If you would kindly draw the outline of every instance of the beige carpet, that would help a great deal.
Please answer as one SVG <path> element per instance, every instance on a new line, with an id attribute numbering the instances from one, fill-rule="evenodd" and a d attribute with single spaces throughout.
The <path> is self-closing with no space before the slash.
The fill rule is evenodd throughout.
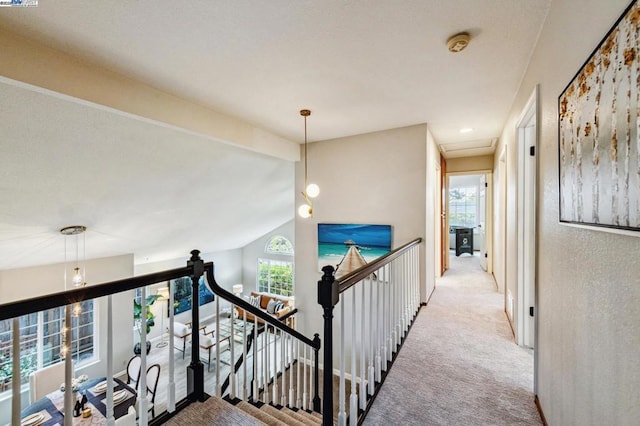
<path id="1" fill-rule="evenodd" d="M 165 423 L 166 425 L 171 426 L 204 425 L 235 426 L 258 426 L 266 424 L 251 415 L 216 397 L 212 397 L 203 403 L 199 402 L 193 403 L 186 409 L 182 411 Z"/>
<path id="2" fill-rule="evenodd" d="M 401 351 L 363 425 L 540 425 L 541 421 L 534 403 L 533 386 L 533 353 L 515 345 L 503 308 L 504 295 L 497 292 L 492 277 L 480 269 L 478 256 L 465 255 L 459 257 L 451 256 L 451 269 L 440 279 L 428 306 L 421 309 Z"/>

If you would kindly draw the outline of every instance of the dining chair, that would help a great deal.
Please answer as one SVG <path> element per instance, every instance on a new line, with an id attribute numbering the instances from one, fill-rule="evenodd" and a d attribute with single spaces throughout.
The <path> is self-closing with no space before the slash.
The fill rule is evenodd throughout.
<path id="1" fill-rule="evenodd" d="M 155 413 L 154 406 L 156 393 L 160 374 L 160 364 L 154 364 L 149 366 L 146 373 L 146 387 L 147 385 L 146 396 L 148 405 L 147 407 L 148 411 L 151 411 L 152 417 L 155 417 Z M 139 411 L 140 407 L 139 400 L 136 400 L 136 410 Z"/>
<path id="2" fill-rule="evenodd" d="M 127 384 L 135 383 L 135 387 L 137 388 L 140 376 L 141 368 L 141 360 L 140 356 L 136 355 L 129 360 L 127 366 Z"/>
<path id="3" fill-rule="evenodd" d="M 32 372 L 29 376 L 29 391 L 30 403 L 33 403 L 54 391 L 59 389 L 61 384 L 65 381 L 65 362 L 60 362 Z"/>
<path id="4" fill-rule="evenodd" d="M 136 409 L 132 406 L 130 406 L 128 410 L 127 414 L 124 415 L 117 419 L 115 419 L 115 426 L 136 426 L 136 415 L 137 417 Z"/>

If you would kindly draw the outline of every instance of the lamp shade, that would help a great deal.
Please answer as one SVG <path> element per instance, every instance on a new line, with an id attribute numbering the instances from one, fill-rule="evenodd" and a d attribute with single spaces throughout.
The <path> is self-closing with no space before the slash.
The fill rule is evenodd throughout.
<path id="1" fill-rule="evenodd" d="M 235 284 L 237 285 L 233 285 L 232 290 L 233 293 L 237 295 L 242 293 L 243 291 L 243 284 Z"/>

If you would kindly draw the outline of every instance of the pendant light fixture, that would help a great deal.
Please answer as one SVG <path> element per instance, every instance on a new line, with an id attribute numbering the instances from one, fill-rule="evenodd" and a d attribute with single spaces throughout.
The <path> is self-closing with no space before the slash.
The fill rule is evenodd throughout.
<path id="1" fill-rule="evenodd" d="M 308 218 L 313 216 L 313 205 L 311 199 L 317 197 L 321 191 L 316 183 L 308 183 L 308 177 L 307 144 L 307 117 L 311 115 L 311 111 L 307 109 L 300 110 L 300 115 L 304 117 L 304 185 L 305 189 L 302 193 L 306 203 L 298 207 L 298 214 L 303 218 Z"/>
<path id="2" fill-rule="evenodd" d="M 71 279 L 71 283 L 75 287 L 82 287 L 86 286 L 85 276 L 86 277 L 85 265 L 86 249 L 84 232 L 88 229 L 85 226 L 76 225 L 64 227 L 60 229 L 60 233 L 65 236 L 64 253 L 64 282 L 65 290 L 68 290 L 67 263 L 68 239 L 75 236 L 75 262 Z M 82 308 L 80 303 L 74 303 L 65 307 L 64 321 L 60 331 L 62 339 L 60 353 L 60 357 L 65 360 L 65 368 L 69 371 L 73 369 L 71 358 L 67 356 L 71 353 L 73 321 L 71 317 L 76 318 L 76 327 L 79 327 L 77 318 L 82 314 Z M 79 258 L 80 248 L 79 234 L 82 234 L 82 250 L 83 254 L 82 271 L 81 271 Z M 66 385 L 70 385 L 70 380 L 65 379 Z M 65 407 L 70 409 L 71 405 L 68 408 L 65 400 Z"/>
<path id="3" fill-rule="evenodd" d="M 73 274 L 71 278 L 71 284 L 75 287 L 82 287 L 86 286 L 86 282 L 85 277 L 86 273 L 85 266 L 85 258 L 86 252 L 85 235 L 86 227 L 78 225 L 64 227 L 59 232 L 65 236 L 65 290 L 67 287 L 67 270 L 66 266 L 67 262 L 67 241 L 70 237 L 75 236 L 75 265 L 73 269 Z M 82 233 L 82 249 L 83 253 L 82 270 L 81 270 L 79 257 L 80 247 L 79 237 Z"/>

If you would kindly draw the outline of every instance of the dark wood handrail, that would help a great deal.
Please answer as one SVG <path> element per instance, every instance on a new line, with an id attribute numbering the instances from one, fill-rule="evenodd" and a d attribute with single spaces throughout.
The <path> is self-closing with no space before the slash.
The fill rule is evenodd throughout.
<path id="1" fill-rule="evenodd" d="M 71 289 L 55 293 L 3 304 L 0 304 L 0 320 L 8 319 L 36 312 L 80 302 L 113 294 L 161 282 L 192 275 L 193 273 L 193 267 L 187 266 L 179 268 L 133 277 L 123 279 L 115 281 Z"/>
<path id="2" fill-rule="evenodd" d="M 388 253 L 361 267 L 339 279 L 337 279 L 339 293 L 342 293 L 351 287 L 377 271 L 382 267 L 388 264 L 403 254 L 414 246 L 422 242 L 422 238 L 419 237 Z"/>
<path id="3" fill-rule="evenodd" d="M 303 335 L 299 332 L 283 323 L 278 319 L 264 312 L 243 299 L 236 296 L 232 293 L 219 286 L 215 280 L 213 273 L 213 263 L 210 262 L 205 264 L 205 273 L 207 281 L 213 293 L 251 313 L 265 322 L 296 338 L 316 350 L 320 349 L 319 343 Z"/>

